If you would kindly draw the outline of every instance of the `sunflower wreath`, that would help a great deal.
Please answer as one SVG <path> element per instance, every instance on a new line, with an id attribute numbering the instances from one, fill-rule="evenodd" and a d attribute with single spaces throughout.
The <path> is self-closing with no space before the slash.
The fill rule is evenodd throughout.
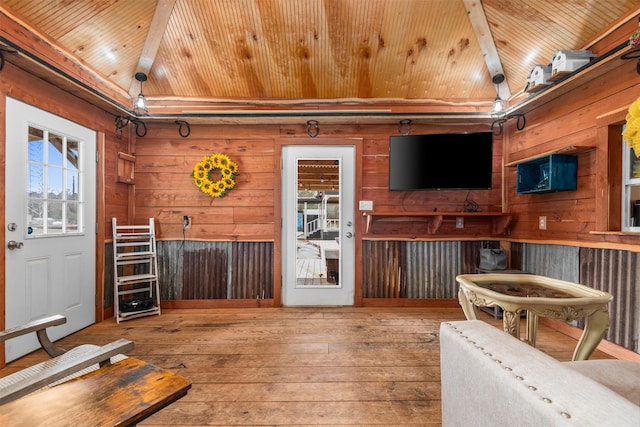
<path id="1" fill-rule="evenodd" d="M 204 157 L 201 162 L 196 164 L 191 175 L 194 179 L 195 185 L 204 193 L 215 198 L 222 198 L 235 187 L 235 183 L 234 179 L 238 172 L 238 165 L 230 159 L 227 155 L 223 154 L 214 153 L 209 156 Z"/>
<path id="2" fill-rule="evenodd" d="M 622 134 L 624 142 L 627 142 L 628 146 L 634 150 L 636 157 L 640 157 L 640 97 L 630 105 L 626 119 L 626 126 Z"/>

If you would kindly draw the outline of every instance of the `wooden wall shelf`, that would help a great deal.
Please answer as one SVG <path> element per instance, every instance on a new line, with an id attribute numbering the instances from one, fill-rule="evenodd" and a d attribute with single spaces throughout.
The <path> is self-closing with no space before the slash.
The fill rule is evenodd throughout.
<path id="1" fill-rule="evenodd" d="M 129 184 L 134 184 L 135 170 L 135 156 L 122 152 L 118 152 L 117 163 L 117 176 L 118 182 Z"/>
<path id="2" fill-rule="evenodd" d="M 593 146 L 567 146 L 557 149 L 548 151 L 530 156 L 519 160 L 511 161 L 505 164 L 506 167 L 516 167 L 520 163 L 522 163 L 539 158 L 544 157 L 555 154 L 577 154 L 593 150 L 596 148 Z"/>
<path id="3" fill-rule="evenodd" d="M 437 234 L 444 219 L 461 217 L 467 220 L 488 220 L 492 222 L 492 233 L 497 235 L 506 234 L 512 219 L 512 214 L 496 212 L 426 212 L 428 213 L 412 212 L 376 213 L 363 212 L 363 216 L 366 218 L 365 234 L 370 234 L 373 222 L 419 222 L 426 223 L 426 234 L 432 235 Z"/>
<path id="4" fill-rule="evenodd" d="M 546 103 L 560 97 L 598 77 L 609 73 L 616 68 L 625 64 L 624 60 L 630 56 L 635 49 L 625 44 L 617 47 L 596 58 L 586 65 L 572 72 L 555 82 L 550 82 L 551 84 L 543 89 L 532 94 L 528 97 L 518 102 L 509 109 L 508 114 L 525 114 Z"/>

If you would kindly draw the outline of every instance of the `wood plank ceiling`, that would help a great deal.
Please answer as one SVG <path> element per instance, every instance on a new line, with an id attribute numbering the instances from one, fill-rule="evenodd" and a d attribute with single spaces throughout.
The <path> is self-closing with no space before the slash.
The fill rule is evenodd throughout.
<path id="1" fill-rule="evenodd" d="M 638 10 L 638 0 L 226 0 L 206 1 L 184 0 L 51 0 L 0 0 L 0 12 L 26 25 L 106 81 L 135 97 L 141 88 L 133 75 L 141 70 L 149 76 L 142 89 L 149 101 L 151 117 L 166 114 L 185 117 L 214 116 L 216 111 L 297 111 L 338 107 L 348 111 L 377 107 L 383 111 L 414 111 L 487 113 L 497 93 L 491 76 L 502 72 L 507 78 L 497 89 L 504 100 L 522 95 L 529 73 L 535 64 L 548 64 L 556 50 L 586 49 L 606 30 Z"/>

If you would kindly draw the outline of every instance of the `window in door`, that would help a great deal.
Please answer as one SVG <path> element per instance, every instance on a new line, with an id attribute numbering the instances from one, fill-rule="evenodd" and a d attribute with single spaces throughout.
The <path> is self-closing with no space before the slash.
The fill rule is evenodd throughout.
<path id="1" fill-rule="evenodd" d="M 82 176 L 80 166 L 81 142 L 51 130 L 33 126 L 29 126 L 28 144 L 27 213 L 26 223 L 28 237 L 34 237 L 52 235 L 77 234 L 83 232 L 82 219 L 82 199 L 81 194 Z"/>

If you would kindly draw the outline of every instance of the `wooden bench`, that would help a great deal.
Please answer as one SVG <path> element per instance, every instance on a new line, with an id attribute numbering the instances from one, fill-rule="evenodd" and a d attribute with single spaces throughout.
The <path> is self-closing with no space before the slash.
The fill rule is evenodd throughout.
<path id="1" fill-rule="evenodd" d="M 45 387 L 26 396 L 0 406 L 0 426 L 45 426 L 49 427 L 68 426 L 132 426 L 145 419 L 186 395 L 191 386 L 191 381 L 186 378 L 132 357 L 128 357 L 124 359 L 70 380 L 54 387 Z"/>
<path id="2" fill-rule="evenodd" d="M 66 317 L 59 315 L 55 315 L 0 332 L 0 342 L 29 333 L 35 332 L 42 347 L 53 359 L 48 360 L 9 375 L 0 379 L 0 404 L 4 404 L 29 394 L 46 386 L 60 383 L 98 369 L 102 366 L 122 360 L 127 358 L 122 354 L 131 351 L 134 347 L 133 342 L 125 339 L 120 339 L 103 346 L 99 346 L 88 344 L 79 346 L 67 351 L 54 345 L 48 337 L 46 328 L 66 323 Z"/>

